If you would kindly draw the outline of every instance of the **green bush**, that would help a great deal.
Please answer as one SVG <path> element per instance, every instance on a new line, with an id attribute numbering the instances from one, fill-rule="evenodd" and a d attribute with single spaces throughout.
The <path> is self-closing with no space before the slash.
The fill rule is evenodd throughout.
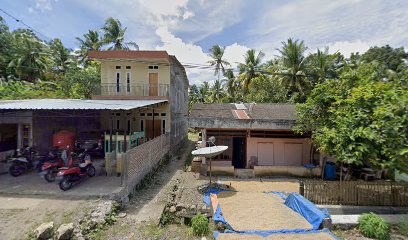
<path id="1" fill-rule="evenodd" d="M 208 227 L 209 222 L 206 216 L 200 213 L 197 214 L 197 215 L 192 218 L 191 223 L 192 230 L 195 235 L 200 236 L 204 236 L 208 234 L 209 230 L 209 225 Z"/>
<path id="2" fill-rule="evenodd" d="M 390 229 L 389 225 L 384 219 L 377 215 L 373 213 L 370 213 L 366 214 L 362 214 L 359 218 L 358 220 L 359 228 L 365 237 L 374 238 L 381 240 L 386 240 L 390 239 Z"/>

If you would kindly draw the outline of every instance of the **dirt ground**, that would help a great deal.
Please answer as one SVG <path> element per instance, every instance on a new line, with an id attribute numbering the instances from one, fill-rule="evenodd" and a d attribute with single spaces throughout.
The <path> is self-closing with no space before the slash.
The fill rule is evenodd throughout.
<path id="1" fill-rule="evenodd" d="M 38 197 L 28 196 L 22 196 L 0 195 L 0 238 L 9 240 L 16 239 L 27 239 L 27 234 L 43 222 L 50 221 L 54 221 L 54 225 L 58 226 L 59 224 L 72 222 L 73 220 L 78 218 L 92 207 L 99 200 L 91 200 L 59 199 L 46 199 Z"/>
<path id="2" fill-rule="evenodd" d="M 282 198 L 274 194 L 267 194 L 260 192 L 222 192 L 218 194 L 218 198 L 224 218 L 229 222 L 234 229 L 239 231 L 262 230 L 298 229 L 311 229 L 312 227 L 308 221 L 300 215 L 286 206 Z"/>

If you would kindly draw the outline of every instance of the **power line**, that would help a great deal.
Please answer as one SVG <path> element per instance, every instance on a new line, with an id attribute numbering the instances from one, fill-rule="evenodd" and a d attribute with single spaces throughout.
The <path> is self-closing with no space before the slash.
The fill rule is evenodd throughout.
<path id="1" fill-rule="evenodd" d="M 51 40 L 52 39 L 48 37 L 39 31 L 31 27 L 25 23 L 21 20 L 15 17 L 9 13 L 4 10 L 0 8 L 0 11 L 7 15 L 8 16 L 13 19 L 17 22 L 20 23 L 26 27 L 39 35 L 40 35 L 47 39 L 47 40 Z"/>

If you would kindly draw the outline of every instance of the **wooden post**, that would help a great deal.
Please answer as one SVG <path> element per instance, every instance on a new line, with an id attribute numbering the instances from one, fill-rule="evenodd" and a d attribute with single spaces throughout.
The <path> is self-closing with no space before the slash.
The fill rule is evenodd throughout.
<path id="1" fill-rule="evenodd" d="M 339 187 L 340 191 L 338 192 L 340 192 L 339 196 L 340 200 L 340 204 L 344 204 L 342 203 L 343 197 L 342 199 L 343 193 L 342 182 L 343 178 L 342 180 L 343 170 L 343 162 L 342 160 L 340 167 L 340 178 Z"/>

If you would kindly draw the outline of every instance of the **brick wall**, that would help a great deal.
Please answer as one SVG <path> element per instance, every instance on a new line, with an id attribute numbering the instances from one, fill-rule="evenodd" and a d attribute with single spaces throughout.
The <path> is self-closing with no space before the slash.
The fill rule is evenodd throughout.
<path id="1" fill-rule="evenodd" d="M 170 150 L 170 138 L 169 134 L 165 134 L 152 140 L 145 143 L 134 148 L 129 150 L 125 155 L 124 153 L 125 165 L 124 169 L 125 173 L 123 183 L 126 184 L 127 190 L 130 191 L 149 173 Z"/>

